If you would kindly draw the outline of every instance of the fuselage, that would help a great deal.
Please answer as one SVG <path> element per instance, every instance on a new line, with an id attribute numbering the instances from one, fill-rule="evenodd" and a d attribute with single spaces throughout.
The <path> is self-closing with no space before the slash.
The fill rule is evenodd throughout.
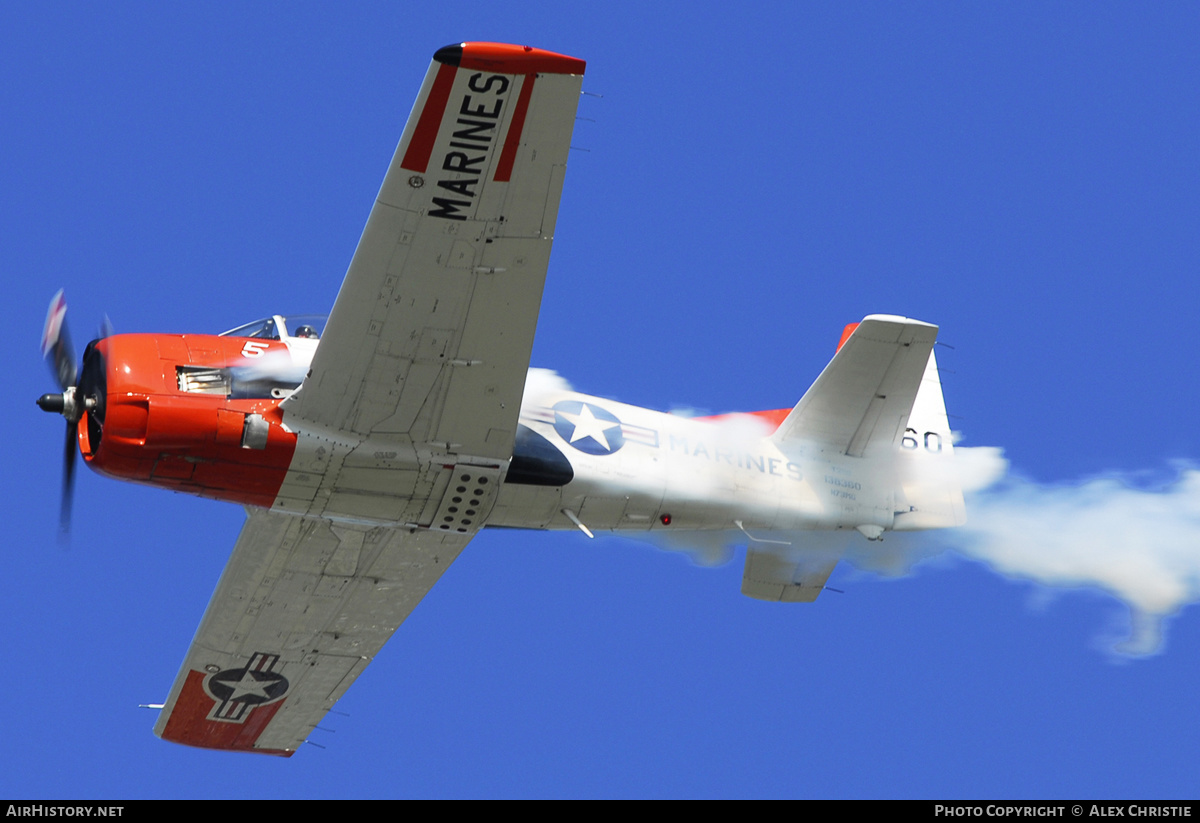
<path id="1" fill-rule="evenodd" d="M 577 527 L 563 511 L 573 512 L 590 530 L 708 529 L 782 530 L 825 529 L 870 524 L 891 526 L 891 504 L 883 501 L 854 461 L 839 460 L 804 447 L 783 451 L 770 437 L 771 427 L 752 415 L 730 416 L 717 421 L 682 417 L 579 394 L 565 392 L 527 400 L 522 412 L 522 424 L 562 454 L 574 473 L 570 482 L 560 486 L 535 486 L 510 483 L 503 486 L 491 524 L 540 528 Z"/>
<path id="2" fill-rule="evenodd" d="M 752 414 L 690 419 L 567 391 L 526 391 L 512 459 L 505 465 L 480 461 L 431 444 L 407 444 L 402 437 L 373 444 L 318 430 L 280 405 L 302 381 L 318 342 L 274 331 L 275 339 L 208 335 L 115 335 L 89 347 L 93 382 L 99 382 L 105 401 L 78 422 L 79 445 L 90 467 L 106 475 L 212 498 L 329 519 L 426 529 L 498 527 L 599 531 L 718 530 L 760 531 L 876 527 L 887 529 L 893 525 L 892 476 L 876 464 L 790 443 L 785 452 L 771 437 L 773 425 Z M 310 476 L 336 474 L 333 494 L 309 493 Z"/>

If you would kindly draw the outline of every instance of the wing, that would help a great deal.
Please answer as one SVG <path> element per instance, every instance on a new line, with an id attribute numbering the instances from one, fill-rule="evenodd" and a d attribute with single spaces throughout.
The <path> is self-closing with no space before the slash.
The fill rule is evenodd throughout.
<path id="1" fill-rule="evenodd" d="M 203 747 L 292 754 L 486 520 L 511 453 L 549 255 L 584 62 L 527 47 L 472 43 L 437 51 L 367 223 L 302 387 L 284 402 L 285 422 L 297 435 L 297 450 L 271 512 L 251 512 L 154 730 L 165 739 Z M 471 493 L 471 509 L 460 513 L 451 475 Z M 436 524 L 438 533 L 405 524 Z"/>
<path id="2" fill-rule="evenodd" d="M 156 725 L 155 733 L 164 739 L 199 747 L 291 755 L 351 684 L 461 551 L 470 536 L 419 531 L 334 525 L 322 520 L 251 510 Z"/>
<path id="3" fill-rule="evenodd" d="M 776 442 L 805 441 L 838 453 L 861 457 L 891 449 L 899 443 L 923 376 L 937 333 L 937 326 L 906 318 L 883 315 L 872 315 L 864 319 L 840 347 L 834 357 L 773 435 Z"/>
<path id="4" fill-rule="evenodd" d="M 526 47 L 470 42 L 437 52 L 357 247 L 305 383 L 283 406 L 289 415 L 356 437 L 399 444 L 430 444 L 444 452 L 495 460 L 510 458 L 550 251 L 584 67 L 583 61 Z"/>

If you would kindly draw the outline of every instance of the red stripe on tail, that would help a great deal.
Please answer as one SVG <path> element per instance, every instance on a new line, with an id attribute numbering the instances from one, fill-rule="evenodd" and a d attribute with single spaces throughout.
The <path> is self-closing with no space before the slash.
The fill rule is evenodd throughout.
<path id="1" fill-rule="evenodd" d="M 858 321 L 845 326 L 835 352 L 840 350 L 841 348 L 853 333 L 859 326 Z"/>

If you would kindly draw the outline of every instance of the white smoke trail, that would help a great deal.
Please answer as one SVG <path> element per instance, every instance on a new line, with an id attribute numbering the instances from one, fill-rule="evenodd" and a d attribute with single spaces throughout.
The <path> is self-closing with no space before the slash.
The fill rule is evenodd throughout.
<path id="1" fill-rule="evenodd" d="M 1182 465 L 1174 480 L 1157 488 L 1146 488 L 1127 476 L 1113 474 L 1076 483 L 1039 483 L 1012 472 L 1000 448 L 955 446 L 954 467 L 966 497 L 967 524 L 961 528 L 937 531 L 887 533 L 883 542 L 869 543 L 853 533 L 836 535 L 845 542 L 844 559 L 863 570 L 893 577 L 907 575 L 918 562 L 951 551 L 982 563 L 1004 577 L 1028 581 L 1051 590 L 1099 589 L 1129 606 L 1130 634 L 1112 650 L 1124 656 L 1145 656 L 1163 651 L 1165 624 L 1187 605 L 1200 601 L 1200 469 Z M 687 551 L 698 564 L 716 565 L 732 558 L 731 546 L 747 544 L 746 534 L 735 532 L 656 533 L 648 538 L 663 548 Z M 571 390 L 567 381 L 552 370 L 530 369 L 526 385 L 525 404 L 554 392 Z M 762 437 L 759 420 L 733 417 L 722 424 L 722 432 L 738 441 Z M 788 538 L 796 547 L 812 547 L 821 538 L 809 531 Z M 930 464 L 924 471 L 943 472 L 941 464 Z"/>
<path id="2" fill-rule="evenodd" d="M 522 409 L 530 408 L 539 404 L 542 398 L 556 393 L 572 391 L 572 387 L 568 380 L 560 375 L 555 371 L 550 369 L 530 367 L 528 371 L 522 401 Z"/>
<path id="3" fill-rule="evenodd" d="M 1132 656 L 1154 654 L 1162 649 L 1164 623 L 1185 606 L 1200 599 L 1200 471 L 1189 467 L 1180 469 L 1174 481 L 1159 489 L 1137 488 L 1128 477 L 1113 475 L 1070 485 L 1036 483 L 1007 471 L 1007 463 L 998 449 L 955 448 L 955 459 L 977 484 L 967 489 L 968 525 L 943 536 L 956 551 L 983 562 L 1000 574 L 1058 588 L 1096 587 L 1127 603 L 1131 613 L 1131 635 L 1114 650 Z"/>
<path id="4" fill-rule="evenodd" d="M 310 364 L 309 359 L 300 360 L 294 357 L 291 351 L 284 349 L 274 349 L 253 357 L 244 356 L 232 363 L 237 379 L 247 382 L 264 381 L 284 384 L 299 385 L 303 380 Z"/>

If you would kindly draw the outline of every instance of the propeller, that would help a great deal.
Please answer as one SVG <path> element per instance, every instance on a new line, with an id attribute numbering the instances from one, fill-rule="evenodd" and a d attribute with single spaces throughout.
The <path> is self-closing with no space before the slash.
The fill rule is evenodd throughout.
<path id="1" fill-rule="evenodd" d="M 75 441 L 77 425 L 86 410 L 93 413 L 89 416 L 89 432 L 95 431 L 93 442 L 97 442 L 103 416 L 104 387 L 103 367 L 92 343 L 85 353 L 82 374 L 76 365 L 75 354 L 66 322 L 67 307 L 63 290 L 59 290 L 51 300 L 42 336 L 42 353 L 62 393 L 45 393 L 36 402 L 43 411 L 61 414 L 66 420 L 66 434 L 63 458 L 63 480 L 60 513 L 60 531 L 65 536 L 69 534 L 73 494 L 76 453 Z M 112 332 L 106 317 L 101 330 L 102 337 Z"/>

